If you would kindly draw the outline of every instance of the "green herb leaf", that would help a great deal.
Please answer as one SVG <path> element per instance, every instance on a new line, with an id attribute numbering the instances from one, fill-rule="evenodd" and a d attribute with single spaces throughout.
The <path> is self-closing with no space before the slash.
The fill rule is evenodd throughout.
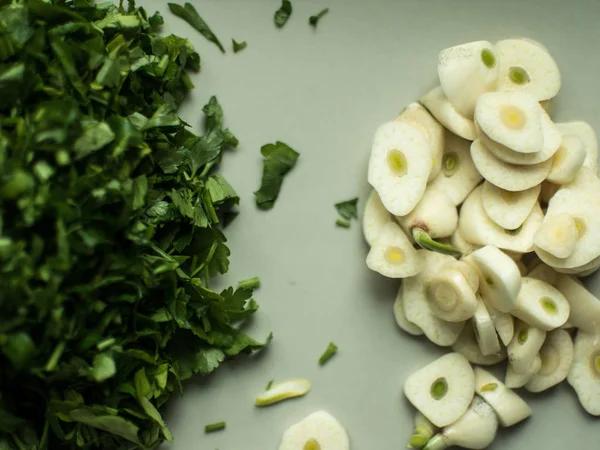
<path id="1" fill-rule="evenodd" d="M 321 366 L 328 362 L 335 354 L 337 352 L 338 348 L 333 342 L 330 342 L 327 347 L 325 351 L 321 356 L 319 359 L 319 363 Z"/>
<path id="2" fill-rule="evenodd" d="M 282 0 L 282 4 L 280 8 L 275 12 L 274 19 L 275 24 L 278 28 L 282 28 L 286 24 L 292 13 L 292 5 L 290 0 Z"/>
<path id="3" fill-rule="evenodd" d="M 358 197 L 341 202 L 335 204 L 335 207 L 339 215 L 344 219 L 348 221 L 359 216 L 357 214 L 357 209 Z"/>
<path id="4" fill-rule="evenodd" d="M 244 41 L 239 43 L 232 39 L 232 44 L 234 53 L 237 53 L 247 47 L 247 42 Z"/>
<path id="5" fill-rule="evenodd" d="M 226 428 L 226 423 L 223 421 L 219 422 L 218 422 L 211 424 L 207 424 L 205 427 L 205 433 L 210 433 L 218 431 L 220 431 Z"/>
<path id="6" fill-rule="evenodd" d="M 195 8 L 191 3 L 187 2 L 182 6 L 175 3 L 168 3 L 170 11 L 175 15 L 183 19 L 207 39 L 212 42 L 225 54 L 225 50 L 219 40 L 199 14 Z"/>
<path id="7" fill-rule="evenodd" d="M 267 210 L 272 208 L 279 195 L 284 177 L 295 165 L 297 160 L 300 155 L 285 143 L 278 141 L 274 144 L 266 144 L 261 149 L 261 153 L 264 158 L 264 165 L 261 186 L 259 190 L 255 193 L 257 206 L 261 209 Z"/>
<path id="8" fill-rule="evenodd" d="M 316 27 L 319 21 L 323 16 L 329 12 L 329 8 L 325 8 L 317 14 L 310 17 L 309 19 L 309 23 L 311 26 Z"/>

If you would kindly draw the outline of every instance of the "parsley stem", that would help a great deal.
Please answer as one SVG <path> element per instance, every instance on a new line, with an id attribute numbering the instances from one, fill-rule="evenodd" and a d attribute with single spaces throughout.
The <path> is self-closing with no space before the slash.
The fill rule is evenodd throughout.
<path id="1" fill-rule="evenodd" d="M 205 426 L 205 433 L 210 433 L 218 431 L 220 431 L 226 428 L 226 423 L 223 421 L 219 422 L 218 422 L 211 424 L 209 424 Z"/>
<path id="2" fill-rule="evenodd" d="M 319 364 L 322 366 L 327 362 L 334 356 L 338 349 L 338 347 L 332 342 L 330 342 L 327 347 L 325 351 L 321 356 L 319 359 Z"/>
<path id="3" fill-rule="evenodd" d="M 238 285 L 242 288 L 251 289 L 255 289 L 260 287 L 260 279 L 257 277 L 253 277 L 243 280 L 239 281 Z"/>
<path id="4" fill-rule="evenodd" d="M 336 223 L 337 226 L 345 228 L 350 228 L 350 222 L 346 220 L 342 219 L 337 219 L 335 223 Z"/>

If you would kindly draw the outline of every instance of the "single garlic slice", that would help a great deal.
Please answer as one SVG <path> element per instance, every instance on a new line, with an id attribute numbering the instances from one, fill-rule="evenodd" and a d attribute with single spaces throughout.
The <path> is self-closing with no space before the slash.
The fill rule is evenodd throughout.
<path id="1" fill-rule="evenodd" d="M 514 335 L 514 318 L 510 313 L 504 312 L 497 310 L 490 306 L 486 302 L 486 306 L 491 317 L 495 328 L 498 335 L 503 344 L 506 346 L 511 342 Z"/>
<path id="2" fill-rule="evenodd" d="M 584 166 L 596 171 L 598 170 L 598 143 L 595 131 L 592 126 L 585 122 L 577 121 L 576 122 L 558 123 L 556 125 L 559 131 L 565 136 L 570 134 L 578 136 L 583 142 L 586 153 L 586 157 L 584 162 Z"/>
<path id="3" fill-rule="evenodd" d="M 529 324 L 546 331 L 552 330 L 561 326 L 568 320 L 570 312 L 570 305 L 564 296 L 554 287 L 542 281 L 533 278 L 523 277 L 521 281 L 521 288 L 514 309 L 511 313 L 516 317 Z"/>
<path id="4" fill-rule="evenodd" d="M 457 353 L 450 353 L 429 364 L 408 377 L 404 385 L 404 393 L 413 406 L 418 410 L 430 421 L 438 427 L 444 427 L 454 422 L 467 410 L 474 394 L 474 374 L 469 362 L 461 355 Z"/>
<path id="5" fill-rule="evenodd" d="M 510 164 L 499 159 L 495 156 L 484 146 L 480 139 L 474 141 L 471 147 L 471 156 L 476 167 L 481 174 L 486 180 L 500 188 L 510 191 L 523 191 L 534 187 L 544 181 L 552 168 L 552 160 L 548 160 L 537 164 L 525 166 Z"/>
<path id="6" fill-rule="evenodd" d="M 437 433 L 438 429 L 435 425 L 428 420 L 423 414 L 417 411 L 415 415 L 413 435 L 412 435 L 407 444 L 407 447 L 413 449 L 420 449 L 424 447 L 431 438 Z"/>
<path id="7" fill-rule="evenodd" d="M 443 155 L 442 168 L 442 172 L 430 184 L 430 188 L 440 190 L 444 192 L 451 198 L 455 205 L 460 205 L 468 195 L 480 182 L 483 178 L 473 163 L 470 153 L 471 142 L 446 131 L 445 148 Z"/>
<path id="8" fill-rule="evenodd" d="M 422 97 L 419 101 L 443 126 L 451 132 L 463 138 L 471 141 L 476 138 L 476 134 L 474 121 L 460 114 L 453 106 L 445 95 L 441 87 L 442 86 L 438 86 Z"/>
<path id="9" fill-rule="evenodd" d="M 534 245 L 541 250 L 550 254 L 557 258 L 564 259 L 571 255 L 575 250 L 577 242 L 579 238 L 579 233 L 576 221 L 570 214 L 563 213 L 549 216 L 542 223 L 538 231 L 534 237 Z"/>
<path id="10" fill-rule="evenodd" d="M 528 371 L 533 360 L 541 348 L 546 338 L 546 332 L 542 330 L 527 324 L 521 321 L 516 321 L 515 326 L 515 331 L 513 339 L 507 347 L 508 357 L 513 370 L 517 373 L 524 374 Z"/>
<path id="11" fill-rule="evenodd" d="M 373 244 L 367 256 L 366 263 L 368 268 L 385 276 L 391 278 L 402 278 L 414 276 L 421 271 L 421 261 L 408 238 L 399 226 L 392 222 L 388 222 L 382 228 L 377 239 Z"/>
<path id="12" fill-rule="evenodd" d="M 482 204 L 485 211 L 489 218 L 502 228 L 509 230 L 514 230 L 520 227 L 530 214 L 533 208 L 537 203 L 541 189 L 541 185 L 537 185 L 529 189 L 522 191 L 513 192 L 502 189 L 487 181 L 483 183 L 482 200 Z"/>
<path id="13" fill-rule="evenodd" d="M 532 411 L 528 404 L 520 397 L 490 373 L 480 368 L 474 368 L 475 380 L 475 391 L 485 402 L 489 404 L 496 413 L 502 426 L 507 427 L 514 425 L 524 420 L 532 415 Z"/>
<path id="14" fill-rule="evenodd" d="M 540 371 L 542 364 L 541 358 L 539 355 L 535 355 L 535 356 L 531 363 L 527 369 L 524 373 L 519 373 L 515 372 L 512 364 L 508 364 L 505 377 L 505 383 L 508 388 L 515 389 L 523 387 Z"/>
<path id="15" fill-rule="evenodd" d="M 365 239 L 369 245 L 373 245 L 380 233 L 383 226 L 392 220 L 392 217 L 382 204 L 377 192 L 373 189 L 368 198 L 364 210 L 362 218 L 362 226 Z"/>
<path id="16" fill-rule="evenodd" d="M 438 189 L 432 188 L 427 188 L 423 196 L 417 205 L 408 215 L 401 217 L 396 217 L 399 223 L 409 237 L 412 233 L 413 228 L 419 228 L 423 230 L 433 239 L 447 237 L 451 236 L 457 228 L 458 220 L 458 214 L 457 209 L 453 202 L 446 193 Z"/>
<path id="17" fill-rule="evenodd" d="M 442 271 L 450 270 L 454 270 L 459 272 L 464 277 L 472 291 L 476 294 L 479 288 L 479 274 L 478 270 L 466 262 L 464 261 L 450 260 L 441 267 Z"/>
<path id="18" fill-rule="evenodd" d="M 546 283 L 552 286 L 557 287 L 557 283 L 559 275 L 554 269 L 540 261 L 539 264 L 536 264 L 533 269 L 528 272 L 527 277 L 537 279 Z"/>
<path id="19" fill-rule="evenodd" d="M 397 325 L 403 330 L 409 334 L 416 336 L 420 336 L 424 334 L 422 329 L 408 320 L 406 317 L 404 310 L 403 288 L 404 287 L 400 286 L 393 307 L 394 311 L 394 315 Z"/>
<path id="20" fill-rule="evenodd" d="M 561 329 L 557 329 L 548 333 L 546 340 L 539 353 L 541 358 L 542 364 L 540 371 L 524 386 L 529 392 L 541 392 L 559 384 L 566 379 L 570 370 L 573 360 L 574 353 L 573 344 L 570 334 L 566 331 Z"/>
<path id="21" fill-rule="evenodd" d="M 478 302 L 474 292 L 466 279 L 459 271 L 445 269 L 434 275 L 428 279 L 425 285 L 425 294 L 430 306 L 432 312 L 440 319 L 450 322 L 463 322 L 472 317 L 478 307 Z"/>
<path id="22" fill-rule="evenodd" d="M 482 247 L 480 245 L 471 243 L 466 240 L 460 231 L 460 226 L 453 234 L 450 239 L 450 244 L 455 248 L 462 252 L 463 255 L 468 255 L 474 251 Z"/>
<path id="23" fill-rule="evenodd" d="M 590 414 L 594 416 L 600 416 L 600 334 L 590 334 L 580 330 L 575 340 L 573 363 L 567 379 L 568 383 L 573 387 L 577 394 L 580 402 L 584 409 Z"/>
<path id="24" fill-rule="evenodd" d="M 309 392 L 311 387 L 310 381 L 303 379 L 291 379 L 276 384 L 258 396 L 255 401 L 255 406 L 268 406 L 292 398 L 303 396 Z"/>
<path id="25" fill-rule="evenodd" d="M 493 44 L 487 41 L 476 41 L 448 48 L 440 52 L 438 60 L 438 71 L 441 87 L 450 102 L 460 114 L 468 118 L 473 118 L 476 102 L 480 95 L 495 89 L 498 71 L 498 58 Z"/>
<path id="26" fill-rule="evenodd" d="M 368 181 L 377 192 L 385 208 L 391 213 L 398 216 L 406 215 L 417 205 L 423 194 L 432 169 L 432 158 L 427 138 L 418 128 L 406 122 L 400 121 L 393 121 L 382 125 L 376 132 L 373 142 L 368 171 Z"/>
<path id="27" fill-rule="evenodd" d="M 280 443 L 279 450 L 350 450 L 349 439 L 346 431 L 340 423 L 330 414 L 324 411 L 319 411 L 310 415 L 298 423 L 290 427 L 284 434 Z"/>
<path id="28" fill-rule="evenodd" d="M 473 325 L 477 342 L 483 355 L 491 355 L 498 354 L 501 350 L 501 346 L 497 336 L 495 328 L 492 319 L 487 310 L 480 298 L 477 308 L 473 317 Z"/>
<path id="29" fill-rule="evenodd" d="M 580 281 L 568 275 L 560 274 L 557 278 L 556 287 L 564 296 L 570 304 L 570 311 L 569 322 L 572 326 L 588 333 L 596 333 L 600 334 L 600 300 L 583 286 Z"/>
<path id="30" fill-rule="evenodd" d="M 417 124 L 424 128 L 427 137 L 432 158 L 432 169 L 429 178 L 430 181 L 437 177 L 442 167 L 442 156 L 445 146 L 445 131 L 442 125 L 421 105 L 417 103 L 411 103 L 405 109 L 395 120 Z"/>
<path id="31" fill-rule="evenodd" d="M 552 159 L 552 168 L 547 178 L 548 181 L 556 184 L 561 185 L 571 182 L 584 164 L 586 156 L 586 152 L 582 139 L 575 135 L 565 135 L 563 139 L 562 144 Z"/>
<path id="32" fill-rule="evenodd" d="M 507 358 L 507 354 L 506 349 L 502 348 L 497 354 L 489 355 L 483 355 L 475 336 L 474 327 L 472 323 L 468 322 L 467 323 L 456 341 L 452 346 L 452 349 L 456 352 L 464 356 L 470 363 L 485 366 L 495 365 L 503 361 Z"/>

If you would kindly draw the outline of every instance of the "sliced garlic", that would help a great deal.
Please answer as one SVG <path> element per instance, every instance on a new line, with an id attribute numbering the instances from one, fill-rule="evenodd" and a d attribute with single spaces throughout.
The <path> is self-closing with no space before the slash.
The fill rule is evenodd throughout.
<path id="1" fill-rule="evenodd" d="M 547 178 L 548 181 L 556 184 L 561 185 L 571 182 L 583 165 L 587 154 L 582 139 L 575 135 L 565 135 L 563 139 L 562 144 L 552 159 L 552 168 Z"/>
<path id="2" fill-rule="evenodd" d="M 397 324 L 401 329 L 410 334 L 414 336 L 420 336 L 424 334 L 422 329 L 416 325 L 406 319 L 404 309 L 403 288 L 404 287 L 400 286 L 393 306 L 394 312 L 394 316 Z"/>
<path id="3" fill-rule="evenodd" d="M 540 371 L 524 386 L 529 392 L 541 392 L 550 388 L 560 383 L 566 379 L 571 367 L 574 354 L 572 338 L 566 330 L 558 329 L 548 333 L 546 340 L 539 353 L 541 358 L 542 364 Z"/>
<path id="4" fill-rule="evenodd" d="M 434 425 L 421 413 L 418 410 L 415 416 L 414 430 L 413 433 L 407 444 L 407 447 L 413 449 L 420 449 L 425 446 L 430 439 L 437 433 L 438 429 L 439 428 Z"/>
<path id="5" fill-rule="evenodd" d="M 492 319 L 487 310 L 482 300 L 479 300 L 477 308 L 473 316 L 473 325 L 475 332 L 475 336 L 481 351 L 483 355 L 491 355 L 498 354 L 501 350 L 501 346 L 497 336 L 495 328 Z"/>
<path id="6" fill-rule="evenodd" d="M 580 330 L 575 340 L 573 364 L 569 373 L 567 380 L 577 393 L 580 402 L 584 409 L 590 414 L 594 416 L 600 416 L 600 334 L 590 334 Z"/>
<path id="7" fill-rule="evenodd" d="M 404 393 L 413 406 L 418 410 L 430 421 L 438 427 L 444 427 L 454 422 L 467 410 L 474 394 L 474 374 L 469 362 L 461 355 L 457 353 L 450 353 L 429 364 L 408 377 L 404 385 Z"/>
<path id="8" fill-rule="evenodd" d="M 508 357 L 513 370 L 517 373 L 523 374 L 529 371 L 532 362 L 542 346 L 546 338 L 546 332 L 542 330 L 527 324 L 521 321 L 516 321 L 515 326 L 515 331 L 513 339 L 507 347 Z"/>
<path id="9" fill-rule="evenodd" d="M 460 231 L 459 227 L 453 234 L 450 239 L 450 243 L 453 247 L 457 249 L 463 253 L 463 255 L 468 255 L 477 249 L 482 247 L 480 245 L 471 243 L 465 239 Z"/>
<path id="10" fill-rule="evenodd" d="M 368 268 L 390 278 L 402 278 L 414 276 L 421 271 L 421 261 L 412 245 L 407 237 L 399 226 L 392 222 L 388 222 L 382 228 L 377 239 L 373 244 L 367 256 L 366 263 Z"/>
<path id="11" fill-rule="evenodd" d="M 456 342 L 452 345 L 452 349 L 456 352 L 464 356 L 470 363 L 479 365 L 488 366 L 497 364 L 505 360 L 507 357 L 506 349 L 502 348 L 499 353 L 491 355 L 483 355 L 476 339 L 473 325 L 471 322 L 467 322 Z"/>
<path id="12" fill-rule="evenodd" d="M 319 411 L 310 415 L 298 423 L 290 427 L 284 434 L 280 443 L 279 450 L 350 450 L 349 439 L 346 431 L 340 423 L 331 415 L 324 411 Z"/>
<path id="13" fill-rule="evenodd" d="M 555 124 L 563 136 L 571 134 L 578 136 L 583 142 L 586 153 L 586 158 L 584 164 L 584 166 L 596 171 L 598 170 L 598 143 L 595 131 L 588 123 L 579 121 L 574 122 L 560 123 Z"/>
<path id="14" fill-rule="evenodd" d="M 521 288 L 514 309 L 511 313 L 516 317 L 529 324 L 546 331 L 552 330 L 561 326 L 568 320 L 570 312 L 570 306 L 566 299 L 557 289 L 542 281 L 533 278 L 523 277 L 521 281 Z"/>
<path id="15" fill-rule="evenodd" d="M 600 333 L 600 299 L 591 293 L 576 279 L 568 275 L 559 275 L 556 284 L 556 288 L 562 293 L 569 303 L 571 311 L 569 318 L 569 322 L 572 326 L 589 333 Z"/>
<path id="16" fill-rule="evenodd" d="M 411 235 L 413 228 L 419 228 L 425 231 L 433 239 L 451 236 L 457 228 L 458 220 L 458 215 L 457 208 L 449 197 L 443 191 L 431 188 L 427 188 L 423 196 L 417 205 L 408 215 L 401 217 L 397 217 L 398 222 L 408 235 Z"/>
<path id="17" fill-rule="evenodd" d="M 379 236 L 379 234 L 384 225 L 392 220 L 392 217 L 382 204 L 377 192 L 373 189 L 370 194 L 366 203 L 362 219 L 362 226 L 365 239 L 369 245 L 373 245 L 373 244 Z"/>
<path id="18" fill-rule="evenodd" d="M 541 184 L 523 191 L 513 192 L 504 190 L 486 181 L 483 185 L 482 198 L 482 204 L 485 211 L 489 218 L 502 228 L 509 230 L 514 230 L 520 227 L 530 214 L 538 199 L 541 188 Z"/>
<path id="19" fill-rule="evenodd" d="M 377 192 L 385 208 L 391 213 L 398 216 L 403 216 L 409 213 L 417 204 L 423 195 L 432 167 L 432 159 L 427 138 L 414 126 L 406 122 L 398 121 L 393 121 L 380 126 L 375 135 L 369 163 L 368 180 Z"/>
<path id="20" fill-rule="evenodd" d="M 533 360 L 527 369 L 524 373 L 519 373 L 515 372 L 512 364 L 507 364 L 507 369 L 505 377 L 505 383 L 508 388 L 515 389 L 523 387 L 538 373 L 541 368 L 542 364 L 541 357 L 536 354 Z"/>
<path id="21" fill-rule="evenodd" d="M 303 379 L 290 379 L 276 384 L 258 396 L 255 401 L 255 406 L 267 406 L 289 399 L 302 396 L 309 392 L 311 387 L 310 381 Z"/>
<path id="22" fill-rule="evenodd" d="M 514 336 L 514 321 L 513 316 L 509 313 L 500 311 L 490 306 L 486 302 L 486 306 L 491 317 L 495 328 L 498 335 L 503 344 L 506 346 L 509 344 Z"/>
<path id="23" fill-rule="evenodd" d="M 547 206 L 551 199 L 560 188 L 561 187 L 550 182 L 546 180 L 540 184 L 541 185 L 540 200 L 542 204 Z"/>
<path id="24" fill-rule="evenodd" d="M 538 231 L 534 237 L 534 245 L 538 248 L 558 258 L 564 259 L 571 255 L 574 251 L 579 237 L 579 233 L 576 221 L 570 214 L 563 214 L 552 215 L 543 220 L 541 225 Z"/>
<path id="25" fill-rule="evenodd" d="M 475 391 L 484 401 L 490 405 L 497 415 L 501 425 L 505 427 L 508 427 L 520 422 L 532 415 L 532 411 L 525 401 L 490 373 L 480 368 L 474 368 L 475 380 Z"/>
<path id="26" fill-rule="evenodd" d="M 463 138 L 471 141 L 476 138 L 476 134 L 474 122 L 470 119 L 460 114 L 453 106 L 445 95 L 441 87 L 442 86 L 438 86 L 422 97 L 419 101 L 443 126 L 451 132 Z"/>
<path id="27" fill-rule="evenodd" d="M 450 270 L 454 270 L 460 272 L 467 282 L 474 293 L 478 292 L 479 286 L 479 274 L 478 270 L 466 262 L 464 261 L 450 260 L 444 264 L 441 269 L 443 271 Z"/>
<path id="28" fill-rule="evenodd" d="M 459 271 L 445 269 L 431 276 L 427 281 L 425 285 L 425 294 L 430 306 L 432 312 L 439 318 L 445 321 L 452 322 L 463 322 L 472 317 L 478 306 L 478 302 L 474 292 L 466 279 Z"/>
<path id="29" fill-rule="evenodd" d="M 532 270 L 528 272 L 527 277 L 537 279 L 546 283 L 552 286 L 557 287 L 557 282 L 559 275 L 556 271 L 549 266 L 545 264 L 540 261 Z"/>

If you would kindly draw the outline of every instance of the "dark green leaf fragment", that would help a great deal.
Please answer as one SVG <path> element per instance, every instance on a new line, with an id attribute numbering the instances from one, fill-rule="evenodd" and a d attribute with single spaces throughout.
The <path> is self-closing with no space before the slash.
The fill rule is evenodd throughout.
<path id="1" fill-rule="evenodd" d="M 244 41 L 239 43 L 232 39 L 232 44 L 234 53 L 237 53 L 247 47 L 247 42 Z"/>
<path id="2" fill-rule="evenodd" d="M 272 208 L 279 195 L 284 177 L 295 165 L 300 155 L 285 143 L 278 141 L 274 144 L 267 144 L 261 147 L 261 153 L 264 158 L 264 164 L 261 185 L 260 189 L 255 193 L 257 206 L 261 209 L 267 210 Z"/>
<path id="3" fill-rule="evenodd" d="M 323 16 L 329 12 L 329 8 L 325 8 L 317 14 L 310 17 L 309 19 L 309 23 L 311 26 L 316 27 L 319 21 Z"/>
<path id="4" fill-rule="evenodd" d="M 292 13 L 292 5 L 290 0 L 282 0 L 282 4 L 280 8 L 275 12 L 274 19 L 275 24 L 278 28 L 282 28 L 286 24 Z"/>
<path id="5" fill-rule="evenodd" d="M 225 54 L 225 50 L 219 40 L 199 14 L 195 8 L 191 3 L 187 2 L 182 6 L 175 3 L 168 3 L 170 11 L 175 15 L 183 19 L 207 39 L 212 42 Z"/>
<path id="6" fill-rule="evenodd" d="M 357 209 L 358 197 L 341 202 L 335 204 L 335 207 L 339 215 L 344 219 L 348 221 L 359 216 L 357 214 Z"/>
<path id="7" fill-rule="evenodd" d="M 338 348 L 333 342 L 330 342 L 327 347 L 324 353 L 323 353 L 319 359 L 319 365 L 323 365 L 329 361 L 335 354 L 337 352 Z"/>

